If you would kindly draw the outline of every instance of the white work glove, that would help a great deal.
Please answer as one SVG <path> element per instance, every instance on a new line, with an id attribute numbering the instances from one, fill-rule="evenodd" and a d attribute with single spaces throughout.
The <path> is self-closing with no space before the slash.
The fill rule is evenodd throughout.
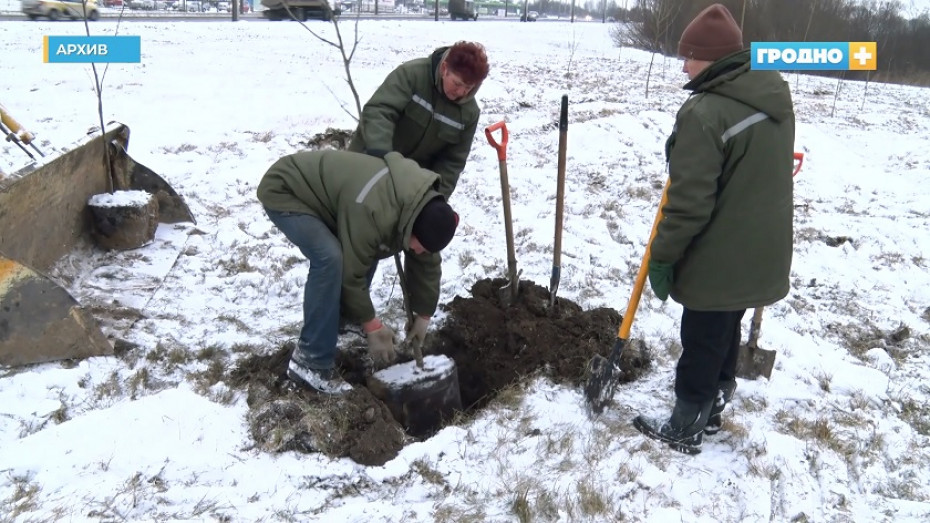
<path id="1" fill-rule="evenodd" d="M 412 323 L 408 321 L 406 325 L 406 335 L 405 344 L 409 345 L 414 344 L 421 347 L 425 341 L 426 334 L 430 323 L 430 318 L 418 315 L 416 315 Z"/>
<path id="2" fill-rule="evenodd" d="M 380 327 L 366 334 L 369 347 L 369 355 L 378 367 L 390 365 L 396 358 L 396 354 L 393 341 L 394 333 L 390 328 L 382 324 Z"/>

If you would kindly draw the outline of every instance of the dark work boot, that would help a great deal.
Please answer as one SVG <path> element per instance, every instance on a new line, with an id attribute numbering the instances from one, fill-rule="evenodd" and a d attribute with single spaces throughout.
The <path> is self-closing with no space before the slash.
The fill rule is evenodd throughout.
<path id="1" fill-rule="evenodd" d="M 669 443 L 670 448 L 691 455 L 700 454 L 703 438 L 703 431 L 708 419 L 710 411 L 714 404 L 713 399 L 702 404 L 688 402 L 678 399 L 671 415 L 667 421 L 655 418 L 649 418 L 641 415 L 636 417 L 633 422 L 634 426 L 645 435 L 653 439 Z"/>
<path id="2" fill-rule="evenodd" d="M 704 429 L 704 434 L 709 435 L 714 435 L 718 433 L 722 426 L 722 413 L 729 402 L 730 402 L 737 387 L 736 380 L 732 381 L 720 382 L 717 398 L 715 400 L 709 415 L 708 421 Z"/>

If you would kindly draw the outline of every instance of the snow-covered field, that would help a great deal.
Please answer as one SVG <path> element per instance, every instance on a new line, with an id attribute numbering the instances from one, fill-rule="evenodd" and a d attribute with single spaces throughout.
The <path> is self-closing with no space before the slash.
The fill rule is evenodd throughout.
<path id="1" fill-rule="evenodd" d="M 779 352 L 772 380 L 741 381 L 724 430 L 696 458 L 678 454 L 640 435 L 629 422 L 639 412 L 667 412 L 671 404 L 680 306 L 644 295 L 632 332 L 657 354 L 657 367 L 646 378 L 618 389 L 615 404 L 596 420 L 585 415 L 581 392 L 536 379 L 517 403 L 494 403 L 474 420 L 409 446 L 381 468 L 297 453 L 272 455 L 250 448 L 244 393 L 219 384 L 203 391 L 196 376 L 218 359 L 228 367 L 247 354 L 270 351 L 297 333 L 305 266 L 286 261 L 300 254 L 270 225 L 254 196 L 257 182 L 270 164 L 326 128 L 354 129 L 352 102 L 337 51 L 314 38 L 296 23 L 238 22 L 122 23 L 119 33 L 142 36 L 142 64 L 109 66 L 104 76 L 104 116 L 131 127 L 130 155 L 166 178 L 184 195 L 199 223 L 159 228 L 159 242 L 134 253 L 88 255 L 57 271 L 82 304 L 116 300 L 142 312 L 135 324 L 109 326 L 107 334 L 138 345 L 126 355 L 0 371 L 0 521 L 259 521 L 925 521 L 930 519 L 930 387 L 930 274 L 927 257 L 930 222 L 930 91 L 902 86 L 854 83 L 790 74 L 798 121 L 796 149 L 807 157 L 796 183 L 796 247 L 790 296 L 766 310 L 760 345 Z M 646 90 L 650 54 L 613 46 L 602 23 L 363 21 L 351 70 L 363 102 L 396 64 L 458 40 L 478 40 L 487 46 L 493 70 L 480 92 L 483 126 L 505 119 L 510 132 L 508 162 L 521 277 L 548 287 L 552 256 L 559 98 L 570 96 L 566 211 L 560 295 L 588 308 L 605 306 L 624 311 L 664 180 L 663 144 L 686 93 L 679 60 L 657 58 Z M 50 150 L 64 150 L 98 122 L 90 66 L 42 64 L 42 35 L 82 33 L 83 23 L 0 22 L 0 102 Z M 464 222 L 445 255 L 442 302 L 466 293 L 476 279 L 503 276 L 507 265 L 496 154 L 480 134 L 453 201 Z M 375 281 L 374 300 L 389 318 L 400 318 L 394 272 L 384 263 Z M 18 148 L 2 142 L 0 169 L 8 171 L 26 160 Z M 93 23 L 94 34 L 112 34 L 114 22 Z M 309 24 L 331 38 L 331 25 Z"/>

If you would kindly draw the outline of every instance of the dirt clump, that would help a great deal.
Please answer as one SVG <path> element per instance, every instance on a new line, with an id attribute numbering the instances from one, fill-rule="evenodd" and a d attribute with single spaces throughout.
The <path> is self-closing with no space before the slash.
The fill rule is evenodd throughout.
<path id="1" fill-rule="evenodd" d="M 473 284 L 470 297 L 457 296 L 442 308 L 448 313 L 445 322 L 427 336 L 423 354 L 442 354 L 455 361 L 463 409 L 467 415 L 486 406 L 500 390 L 527 378 L 542 375 L 556 383 L 579 387 L 584 381 L 588 362 L 596 354 L 606 355 L 614 343 L 621 315 L 611 308 L 599 308 L 587 311 L 569 300 L 557 297 L 555 307 L 549 307 L 549 291 L 531 282 L 521 281 L 517 299 L 507 307 L 500 302 L 498 290 L 507 282 L 503 279 L 482 279 Z M 403 446 L 416 439 L 409 436 L 391 415 L 389 409 L 364 386 L 366 376 L 371 370 L 364 339 L 353 334 L 349 340 L 341 339 L 337 364 L 346 380 L 354 385 L 354 391 L 343 396 L 332 397 L 300 389 L 283 377 L 294 343 L 289 342 L 271 355 L 249 357 L 232 372 L 232 386 L 248 388 L 249 422 L 255 445 L 267 451 L 321 452 L 332 457 L 347 456 L 361 464 L 380 465 L 396 456 Z M 619 379 L 622 384 L 635 380 L 649 370 L 651 359 L 643 344 L 631 343 L 621 357 Z"/>
<path id="2" fill-rule="evenodd" d="M 231 383 L 234 387 L 245 386 L 247 390 L 247 403 L 250 407 L 247 419 L 251 435 L 257 447 L 269 452 L 296 451 L 306 453 L 320 452 L 331 457 L 349 457 L 362 465 L 381 465 L 396 456 L 408 439 L 401 426 L 395 421 L 387 407 L 364 387 L 355 387 L 347 395 L 333 396 L 317 393 L 298 387 L 285 377 L 286 368 L 295 344 L 290 341 L 270 356 L 252 356 L 239 365 L 232 373 Z"/>
<path id="3" fill-rule="evenodd" d="M 327 128 L 324 132 L 316 134 L 307 140 L 303 145 L 312 150 L 327 149 L 346 150 L 354 135 L 354 130 L 337 129 L 333 128 Z"/>

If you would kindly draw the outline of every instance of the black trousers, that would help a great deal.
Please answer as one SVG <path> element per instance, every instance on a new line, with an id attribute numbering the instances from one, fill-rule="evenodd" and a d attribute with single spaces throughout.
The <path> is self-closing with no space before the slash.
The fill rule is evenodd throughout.
<path id="1" fill-rule="evenodd" d="M 746 310 L 728 311 L 698 311 L 684 308 L 681 321 L 681 340 L 683 351 L 677 365 L 675 386 L 676 398 L 693 403 L 702 403 L 716 398 L 719 387 L 718 383 L 722 381 L 731 381 L 735 379 L 738 350 L 741 339 L 741 322 Z"/>

